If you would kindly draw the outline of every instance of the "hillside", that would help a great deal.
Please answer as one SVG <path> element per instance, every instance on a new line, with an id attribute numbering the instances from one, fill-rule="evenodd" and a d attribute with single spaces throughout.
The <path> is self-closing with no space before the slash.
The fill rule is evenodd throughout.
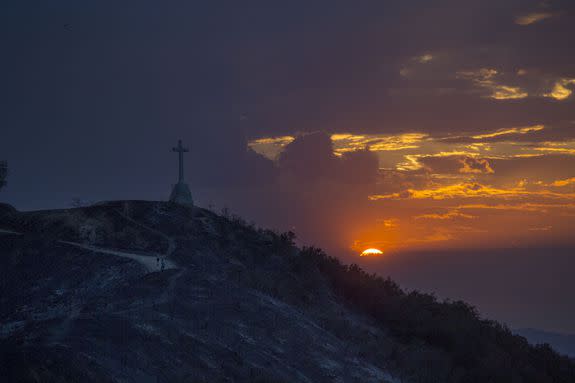
<path id="1" fill-rule="evenodd" d="M 496 323 L 481 319 L 474 309 L 461 302 L 438 302 L 431 296 L 417 293 L 405 294 L 394 282 L 367 274 L 355 266 L 344 266 L 318 249 L 294 247 L 292 233 L 280 234 L 252 227 L 237 217 L 221 216 L 207 210 L 159 202 L 121 201 L 74 209 L 22 213 L 0 205 L 0 374 L 10 382 L 475 382 L 575 382 L 575 365 L 545 346 L 534 347 Z"/>

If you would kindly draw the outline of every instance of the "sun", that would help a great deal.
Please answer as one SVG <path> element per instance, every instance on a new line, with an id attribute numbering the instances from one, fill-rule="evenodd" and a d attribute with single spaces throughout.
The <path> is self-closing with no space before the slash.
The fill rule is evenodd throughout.
<path id="1" fill-rule="evenodd" d="M 360 256 L 376 256 L 381 255 L 384 253 L 380 250 L 375 248 L 368 248 L 361 253 Z"/>

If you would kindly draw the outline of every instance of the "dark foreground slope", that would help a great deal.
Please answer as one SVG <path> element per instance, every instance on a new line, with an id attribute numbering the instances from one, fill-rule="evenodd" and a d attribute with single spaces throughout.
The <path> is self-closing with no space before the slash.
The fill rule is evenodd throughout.
<path id="1" fill-rule="evenodd" d="M 366 274 L 357 267 L 346 267 L 316 249 L 296 249 L 291 235 L 255 229 L 237 218 L 219 216 L 202 209 L 191 209 L 166 203 L 133 201 L 102 204 L 88 208 L 22 213 L 0 206 L 0 376 L 7 382 L 392 382 L 575 382 L 574 364 L 543 346 L 536 349 L 494 322 L 481 320 L 473 309 L 462 303 L 438 303 L 429 295 L 403 293 L 393 282 Z"/>

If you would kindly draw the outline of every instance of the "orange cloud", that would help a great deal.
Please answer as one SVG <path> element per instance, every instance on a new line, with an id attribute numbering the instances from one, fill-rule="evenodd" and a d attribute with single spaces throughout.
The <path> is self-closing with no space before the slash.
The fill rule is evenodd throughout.
<path id="1" fill-rule="evenodd" d="M 560 154 L 575 155 L 575 148 L 568 148 L 548 147 L 535 147 L 537 148 L 533 148 L 533 150 L 543 152 L 556 153 Z"/>
<path id="2" fill-rule="evenodd" d="M 536 227 L 530 228 L 527 230 L 532 231 L 550 231 L 552 228 L 552 226 L 546 226 L 542 227 Z"/>
<path id="3" fill-rule="evenodd" d="M 474 174 L 493 174 L 494 172 L 489 163 L 487 159 L 478 159 L 470 157 L 464 157 L 459 159 L 459 161 L 463 167 L 459 169 L 459 173 Z"/>
<path id="4" fill-rule="evenodd" d="M 554 182 L 550 184 L 551 186 L 560 187 L 566 186 L 570 185 L 575 184 L 575 177 L 567 179 L 554 181 Z"/>
<path id="5" fill-rule="evenodd" d="M 388 229 L 392 229 L 398 227 L 398 222 L 400 221 L 396 218 L 392 218 L 388 219 L 378 220 L 383 226 L 384 228 Z"/>
<path id="6" fill-rule="evenodd" d="M 475 216 L 468 214 L 461 213 L 457 211 L 450 211 L 450 212 L 442 214 L 425 214 L 413 217 L 417 220 L 421 219 L 442 220 L 450 220 L 458 218 L 468 219 L 472 219 L 476 217 Z"/>
<path id="7" fill-rule="evenodd" d="M 395 135 L 365 135 L 343 134 L 332 134 L 331 139 L 334 144 L 334 150 L 336 154 L 340 154 L 347 152 L 363 149 L 367 147 L 372 151 L 393 151 L 419 148 L 422 142 L 426 140 L 429 135 L 415 132 Z"/>
<path id="8" fill-rule="evenodd" d="M 546 128 L 544 125 L 533 125 L 535 126 L 521 127 L 516 127 L 505 129 L 500 129 L 492 133 L 476 135 L 472 136 L 473 139 L 477 139 L 479 140 L 487 138 L 491 138 L 505 135 L 520 134 L 526 134 L 532 132 L 540 131 Z"/>
<path id="9" fill-rule="evenodd" d="M 531 25 L 554 16 L 554 14 L 549 12 L 532 12 L 534 13 L 530 13 L 516 17 L 515 22 L 517 24 L 522 26 L 526 26 Z"/>
<path id="10" fill-rule="evenodd" d="M 368 196 L 370 200 L 393 199 L 427 199 L 440 200 L 456 198 L 499 197 L 497 198 L 509 199 L 525 197 L 540 197 L 556 199 L 575 199 L 575 194 L 559 193 L 547 190 L 533 191 L 529 191 L 521 187 L 517 187 L 506 189 L 498 188 L 471 182 L 466 182 L 429 189 L 416 190 L 410 189 L 397 193 L 373 195 Z"/>
<path id="11" fill-rule="evenodd" d="M 281 136 L 277 137 L 265 137 L 253 140 L 251 140 L 248 144 L 249 147 L 256 152 L 270 159 L 275 159 L 283 149 L 288 144 L 295 140 L 295 137 L 291 136 Z"/>
<path id="12" fill-rule="evenodd" d="M 517 99 L 522 99 L 528 97 L 528 93 L 519 87 L 506 85 L 498 83 L 495 78 L 500 74 L 497 70 L 489 68 L 482 68 L 477 70 L 458 71 L 456 74 L 456 78 L 461 79 L 468 80 L 475 84 L 478 87 L 488 90 L 491 93 L 486 97 L 498 100 Z"/>
<path id="13" fill-rule="evenodd" d="M 553 98 L 561 101 L 566 99 L 570 97 L 573 91 L 567 87 L 575 84 L 575 78 L 563 78 L 556 81 L 552 90 L 548 93 L 544 94 L 545 97 Z"/>
<path id="14" fill-rule="evenodd" d="M 479 210 L 483 209 L 492 210 L 498 210 L 521 211 L 533 212 L 546 213 L 551 209 L 575 209 L 575 204 L 571 203 L 561 204 L 552 204 L 530 203 L 524 203 L 520 204 L 497 204 L 493 205 L 485 204 L 468 204 L 456 206 L 456 209 L 461 210 Z"/>

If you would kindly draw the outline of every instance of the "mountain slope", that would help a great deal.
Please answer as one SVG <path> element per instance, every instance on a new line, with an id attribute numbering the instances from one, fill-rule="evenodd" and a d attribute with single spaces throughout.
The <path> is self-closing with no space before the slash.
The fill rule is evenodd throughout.
<path id="1" fill-rule="evenodd" d="M 383 365 L 358 356 L 358 351 L 323 325 L 321 321 L 353 322 L 356 336 L 366 332 L 383 339 L 384 333 L 371 325 L 368 319 L 352 313 L 337 303 L 328 290 L 318 291 L 312 298 L 303 287 L 275 285 L 273 276 L 289 267 L 270 242 L 259 233 L 244 228 L 202 209 L 193 210 L 161 203 L 131 202 L 68 210 L 10 214 L 2 217 L 1 257 L 2 283 L 1 313 L 2 361 L 14 381 L 47 381 L 63 374 L 71 381 L 127 381 L 140 382 L 173 381 L 214 382 L 227 378 L 233 381 L 284 381 L 289 382 L 350 381 L 374 382 L 391 381 Z M 318 299 L 329 310 L 321 311 L 319 306 L 305 310 L 303 303 L 307 299 Z M 285 289 L 283 300 L 274 289 Z"/>
<path id="2" fill-rule="evenodd" d="M 497 324 L 480 319 L 473 309 L 460 302 L 441 303 L 424 294 L 406 294 L 391 281 L 368 275 L 355 266 L 347 267 L 317 249 L 296 249 L 291 233 L 278 234 L 246 225 L 240 218 L 219 216 L 209 211 L 159 202 L 123 201 L 76 209 L 21 213 L 0 205 L 0 375 L 17 382 L 73 381 L 92 382 L 435 382 L 574 382 L 574 364 L 547 349 L 532 347 Z"/>

